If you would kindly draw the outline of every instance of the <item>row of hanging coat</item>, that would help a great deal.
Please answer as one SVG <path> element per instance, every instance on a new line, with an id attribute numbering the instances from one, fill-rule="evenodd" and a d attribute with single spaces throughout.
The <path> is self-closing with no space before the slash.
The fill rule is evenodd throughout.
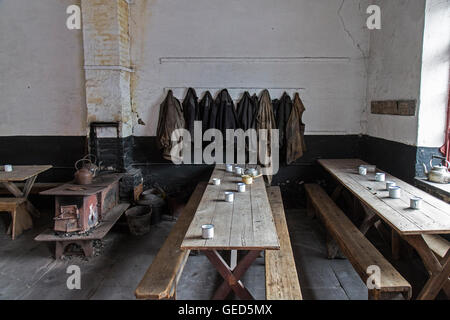
<path id="1" fill-rule="evenodd" d="M 210 91 L 206 92 L 200 102 L 194 89 L 190 88 L 182 104 L 173 95 L 173 91 L 169 91 L 167 97 L 161 105 L 157 133 L 159 147 L 163 150 L 163 157 L 170 160 L 171 140 L 171 134 L 175 129 L 186 128 L 194 137 L 194 121 L 202 121 L 203 132 L 212 128 L 220 130 L 224 134 L 227 129 L 241 129 L 245 131 L 251 128 L 258 130 L 267 128 L 269 137 L 272 129 L 279 129 L 280 160 L 289 164 L 302 157 L 306 147 L 304 137 L 305 125 L 302 121 L 302 117 L 305 107 L 297 92 L 293 99 L 286 93 L 279 99 L 272 101 L 268 90 L 264 90 L 259 100 L 255 93 L 252 97 L 247 91 L 235 107 L 233 100 L 226 89 L 222 90 L 214 101 Z M 270 156 L 270 141 L 267 149 Z"/>

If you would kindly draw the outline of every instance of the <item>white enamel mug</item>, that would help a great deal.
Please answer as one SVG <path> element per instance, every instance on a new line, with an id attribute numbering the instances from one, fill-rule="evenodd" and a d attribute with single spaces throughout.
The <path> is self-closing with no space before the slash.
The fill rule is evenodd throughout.
<path id="1" fill-rule="evenodd" d="M 229 172 L 233 172 L 233 165 L 231 164 L 226 164 L 226 171 Z"/>
<path id="2" fill-rule="evenodd" d="M 221 180 L 217 178 L 213 178 L 212 181 L 213 184 L 216 185 L 220 185 L 221 184 Z"/>
<path id="3" fill-rule="evenodd" d="M 13 166 L 11 165 L 4 165 L 4 171 L 7 172 L 12 172 L 13 170 Z"/>
<path id="4" fill-rule="evenodd" d="M 243 174 L 243 168 L 242 168 L 238 166 L 237 167 L 236 165 L 235 170 L 236 175 L 240 175 L 239 176 Z"/>
<path id="5" fill-rule="evenodd" d="M 399 199 L 401 196 L 401 188 L 397 186 L 393 186 L 389 187 L 389 197 L 393 199 Z"/>
<path id="6" fill-rule="evenodd" d="M 230 203 L 234 202 L 234 193 L 232 192 L 225 192 L 225 201 Z"/>
<path id="7" fill-rule="evenodd" d="M 359 174 L 364 176 L 367 175 L 367 167 L 363 166 L 359 166 L 358 169 Z"/>
<path id="8" fill-rule="evenodd" d="M 392 181 L 386 181 L 386 190 L 390 191 L 389 190 L 389 188 L 393 186 L 396 186 L 396 183 Z"/>
<path id="9" fill-rule="evenodd" d="M 239 183 L 238 182 L 237 187 L 238 192 L 243 193 L 246 191 L 246 185 L 243 183 Z"/>
<path id="10" fill-rule="evenodd" d="M 214 225 L 210 224 L 207 224 L 202 226 L 202 238 L 205 239 L 210 239 L 214 238 Z"/>
<path id="11" fill-rule="evenodd" d="M 418 197 L 414 197 L 410 199 L 410 208 L 415 209 L 420 209 L 421 207 L 422 202 L 422 198 Z"/>
<path id="12" fill-rule="evenodd" d="M 385 180 L 385 174 L 383 173 L 376 173 L 375 176 L 375 180 L 379 182 L 384 182 Z"/>

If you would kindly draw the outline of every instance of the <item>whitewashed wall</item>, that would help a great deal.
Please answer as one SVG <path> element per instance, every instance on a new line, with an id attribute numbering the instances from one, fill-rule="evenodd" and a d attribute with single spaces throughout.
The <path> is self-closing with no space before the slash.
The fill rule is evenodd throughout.
<path id="1" fill-rule="evenodd" d="M 428 0 L 426 5 L 425 18 L 424 43 L 421 86 L 421 98 L 419 114 L 418 135 L 418 146 L 441 147 L 444 143 L 445 138 L 446 120 L 445 114 L 447 109 L 448 99 L 448 91 L 450 60 L 450 0 Z"/>
<path id="2" fill-rule="evenodd" d="M 415 99 L 419 102 L 422 48 L 425 0 L 383 0 L 373 2 L 380 6 L 382 14 L 382 30 L 373 30 L 370 34 L 370 55 L 368 87 L 368 101 L 379 100 Z M 410 117 L 386 115 L 370 115 L 370 102 L 368 108 L 368 114 L 367 135 L 416 146 L 417 138 L 418 116 Z"/>
<path id="3" fill-rule="evenodd" d="M 79 4 L 79 0 L 0 0 L 0 136 L 29 135 L 50 135 L 75 136 L 86 135 L 86 109 L 83 66 L 82 31 L 69 31 L 66 27 L 66 8 L 72 4 Z"/>
<path id="4" fill-rule="evenodd" d="M 238 99 L 244 91 L 257 92 L 264 88 L 269 88 L 273 98 L 281 96 L 284 89 L 290 92 L 300 91 L 307 110 L 304 116 L 308 134 L 360 134 L 364 129 L 361 119 L 366 103 L 366 65 L 363 57 L 367 57 L 369 36 L 366 26 L 367 1 L 351 0 L 226 0 L 174 0 L 154 1 L 135 0 L 131 8 L 132 59 L 136 70 L 132 80 L 132 97 L 136 120 L 141 119 L 146 125 L 135 125 L 134 134 L 138 136 L 155 135 L 160 104 L 169 88 L 174 88 L 175 96 L 183 99 L 187 86 L 195 87 L 199 95 L 209 88 L 214 95 L 222 88 L 231 88 L 230 92 L 234 99 Z"/>
<path id="5" fill-rule="evenodd" d="M 368 88 L 368 100 L 413 99 L 417 100 L 418 110 L 415 117 L 409 117 L 385 115 L 370 115 L 370 104 L 368 104 L 368 120 L 367 131 L 368 135 L 421 147 L 439 147 L 443 145 L 445 138 L 446 113 L 448 100 L 448 90 L 450 47 L 450 0 L 396 0 L 382 0 L 374 2 L 382 8 L 382 29 L 378 31 L 371 31 Z"/>

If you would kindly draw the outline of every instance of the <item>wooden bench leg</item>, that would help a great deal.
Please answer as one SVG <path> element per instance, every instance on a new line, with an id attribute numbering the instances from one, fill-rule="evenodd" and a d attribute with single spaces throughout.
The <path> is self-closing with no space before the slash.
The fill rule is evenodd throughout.
<path id="1" fill-rule="evenodd" d="M 326 232 L 326 239 L 327 255 L 328 259 L 332 260 L 333 259 L 346 259 L 345 255 L 342 253 L 337 242 L 333 239 L 331 235 L 330 236 L 327 230 Z"/>
<path id="2" fill-rule="evenodd" d="M 12 212 L 11 213 L 12 223 L 11 221 L 12 229 L 11 233 L 12 235 L 12 240 L 15 240 L 16 232 L 16 228 L 17 208 L 14 208 Z"/>
<path id="3" fill-rule="evenodd" d="M 311 203 L 310 199 L 308 197 L 307 202 L 307 216 L 310 218 L 314 218 L 316 214 L 315 215 L 315 210 Z"/>

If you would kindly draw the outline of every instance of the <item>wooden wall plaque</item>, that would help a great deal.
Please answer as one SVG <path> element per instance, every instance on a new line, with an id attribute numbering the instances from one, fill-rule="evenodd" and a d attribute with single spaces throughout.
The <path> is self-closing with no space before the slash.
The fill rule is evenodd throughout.
<path id="1" fill-rule="evenodd" d="M 416 100 L 387 100 L 383 101 L 371 101 L 371 113 L 374 114 L 399 115 L 402 116 L 415 116 L 416 112 Z"/>

